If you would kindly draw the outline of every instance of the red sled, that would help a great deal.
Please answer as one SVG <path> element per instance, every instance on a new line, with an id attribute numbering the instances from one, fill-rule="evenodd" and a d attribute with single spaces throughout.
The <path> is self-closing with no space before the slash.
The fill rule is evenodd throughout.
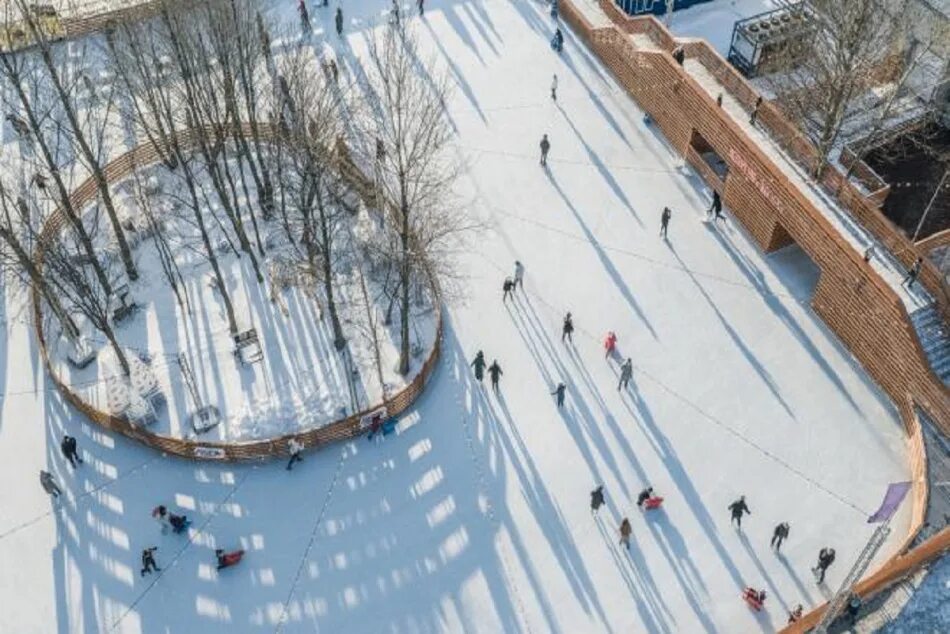
<path id="1" fill-rule="evenodd" d="M 647 510 L 652 510 L 659 509 L 662 505 L 664 498 L 660 497 L 653 497 L 648 499 L 644 503 L 644 508 Z"/>
<path id="2" fill-rule="evenodd" d="M 243 559 L 244 550 L 238 550 L 226 553 L 222 550 L 219 549 L 215 551 L 218 564 L 217 566 L 218 570 L 236 565 Z"/>

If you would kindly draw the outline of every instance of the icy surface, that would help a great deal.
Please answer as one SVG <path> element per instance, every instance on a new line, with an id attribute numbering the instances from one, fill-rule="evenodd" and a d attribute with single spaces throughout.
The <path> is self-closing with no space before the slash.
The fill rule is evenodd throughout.
<path id="1" fill-rule="evenodd" d="M 428 392 L 380 445 L 360 440 L 311 453 L 289 473 L 281 461 L 256 465 L 197 464 L 169 458 L 87 424 L 58 398 L 44 375 L 20 299 L 8 298 L 6 336 L 0 343 L 0 475 L 9 486 L 0 487 L 0 632 L 78 632 L 630 632 L 771 631 L 785 624 L 787 607 L 820 604 L 838 584 L 869 533 L 864 517 L 876 507 L 887 483 L 909 478 L 903 432 L 892 406 L 807 306 L 816 270 L 794 249 L 765 258 L 730 219 L 716 226 L 701 222 L 710 194 L 569 31 L 560 58 L 548 48 L 552 25 L 543 3 L 488 0 L 479 3 L 427 1 L 425 19 L 414 18 L 425 48 L 450 69 L 458 87 L 449 109 L 468 168 L 458 194 L 487 226 L 463 261 L 468 295 L 449 308 L 442 361 Z M 349 76 L 384 2 L 346 2 L 346 48 L 328 34 Z M 631 356 L 637 369 L 629 392 L 617 392 L 617 359 L 605 361 L 601 341 L 607 329 L 618 332 L 620 356 Z M 148 513 L 158 503 L 168 504 L 194 519 L 190 536 L 162 535 Z M 479 348 L 504 367 L 500 395 L 478 385 L 467 366 Z M 501 304 L 501 281 L 517 258 L 527 266 L 525 289 L 512 304 Z M 828 544 L 839 552 L 825 586 L 816 586 L 809 571 L 819 548 Z M 86 464 L 72 472 L 57 449 L 64 430 L 78 437 Z M 68 493 L 53 507 L 36 482 L 39 469 L 50 469 Z M 663 510 L 644 516 L 632 502 L 647 483 L 666 498 Z M 213 566 L 214 547 L 247 549 L 240 567 L 219 572 Z M 726 505 L 745 493 L 752 511 L 740 533 L 730 526 Z M 738 596 L 746 583 L 769 591 L 765 612 L 752 613 Z M 791 537 L 778 557 L 767 546 L 771 530 L 780 520 L 791 523 Z M 162 575 L 139 577 L 139 552 L 155 544 Z M 909 506 L 902 509 L 881 558 L 891 555 L 909 524 Z M 617 546 L 617 526 L 624 515 L 634 524 L 630 553 Z M 591 517 L 588 492 L 604 483 L 608 505 Z M 577 328 L 572 345 L 560 342 L 561 318 L 571 310 Z M 656 236 L 662 206 L 674 209 L 668 242 Z M 551 136 L 550 169 L 537 166 L 540 134 Z M 332 19 L 330 11 L 312 8 L 318 42 Z M 568 384 L 565 408 L 557 410 L 550 394 L 558 380 Z M 548 97 L 552 72 L 559 76 L 558 103 Z M 280 4 L 294 21 L 292 2 Z"/>

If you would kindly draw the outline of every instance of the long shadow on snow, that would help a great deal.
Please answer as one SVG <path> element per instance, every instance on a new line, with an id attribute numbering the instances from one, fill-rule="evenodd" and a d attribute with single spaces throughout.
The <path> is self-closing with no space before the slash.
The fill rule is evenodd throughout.
<path id="1" fill-rule="evenodd" d="M 545 174 L 555 189 L 574 216 L 588 241 L 595 251 L 602 265 L 607 272 L 629 306 L 634 311 L 650 332 L 654 339 L 658 339 L 655 331 L 634 297 L 622 276 L 590 230 L 581 215 L 561 188 L 549 168 L 545 170 Z"/>

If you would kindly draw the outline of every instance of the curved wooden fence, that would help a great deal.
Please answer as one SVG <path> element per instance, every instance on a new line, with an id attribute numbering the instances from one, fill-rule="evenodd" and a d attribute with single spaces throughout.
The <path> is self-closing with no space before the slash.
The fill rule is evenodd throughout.
<path id="1" fill-rule="evenodd" d="M 405 411 L 424 390 L 436 367 L 440 356 L 443 327 L 440 295 L 435 278 L 430 276 L 437 314 L 436 336 L 431 350 L 418 373 L 406 387 L 389 398 L 362 411 L 330 424 L 264 440 L 229 442 L 205 442 L 157 434 L 136 426 L 124 419 L 95 408 L 75 392 L 56 373 L 50 359 L 43 324 L 42 297 L 35 285 L 32 290 L 34 327 L 43 362 L 51 379 L 64 399 L 96 424 L 164 452 L 186 458 L 227 461 L 261 459 L 288 453 L 288 441 L 295 439 L 309 449 L 363 434 L 361 419 L 385 406 L 388 416 L 395 416 Z M 112 184 L 130 175 L 134 170 L 159 162 L 164 154 L 150 142 L 136 147 L 108 163 L 104 169 L 107 181 Z M 340 172 L 365 202 L 373 203 L 377 200 L 374 184 L 350 158 L 347 151 L 337 152 Z M 36 259 L 38 266 L 43 267 L 43 245 L 57 236 L 69 222 L 62 210 L 57 210 L 45 224 L 39 238 Z M 70 201 L 75 209 L 82 209 L 98 197 L 98 186 L 91 175 L 70 194 Z M 280 142 L 281 136 L 278 127 L 265 124 L 258 126 L 258 134 L 272 142 Z M 194 147 L 196 140 L 196 130 L 185 130 L 177 134 L 177 141 L 184 148 Z M 245 124 L 243 132 L 249 134 L 251 129 Z"/>

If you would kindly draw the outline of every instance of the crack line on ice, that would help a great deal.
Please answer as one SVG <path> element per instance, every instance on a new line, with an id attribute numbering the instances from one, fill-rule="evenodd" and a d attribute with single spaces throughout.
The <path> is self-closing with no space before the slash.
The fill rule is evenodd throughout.
<path id="1" fill-rule="evenodd" d="M 304 567 L 314 544 L 316 540 L 317 532 L 327 511 L 346 458 L 346 445 L 341 451 L 333 478 L 329 486 L 322 505 L 312 529 L 309 540 L 298 566 L 287 597 L 282 606 L 275 630 L 275 634 L 281 632 L 286 621 L 288 607 L 291 602 Z"/>

